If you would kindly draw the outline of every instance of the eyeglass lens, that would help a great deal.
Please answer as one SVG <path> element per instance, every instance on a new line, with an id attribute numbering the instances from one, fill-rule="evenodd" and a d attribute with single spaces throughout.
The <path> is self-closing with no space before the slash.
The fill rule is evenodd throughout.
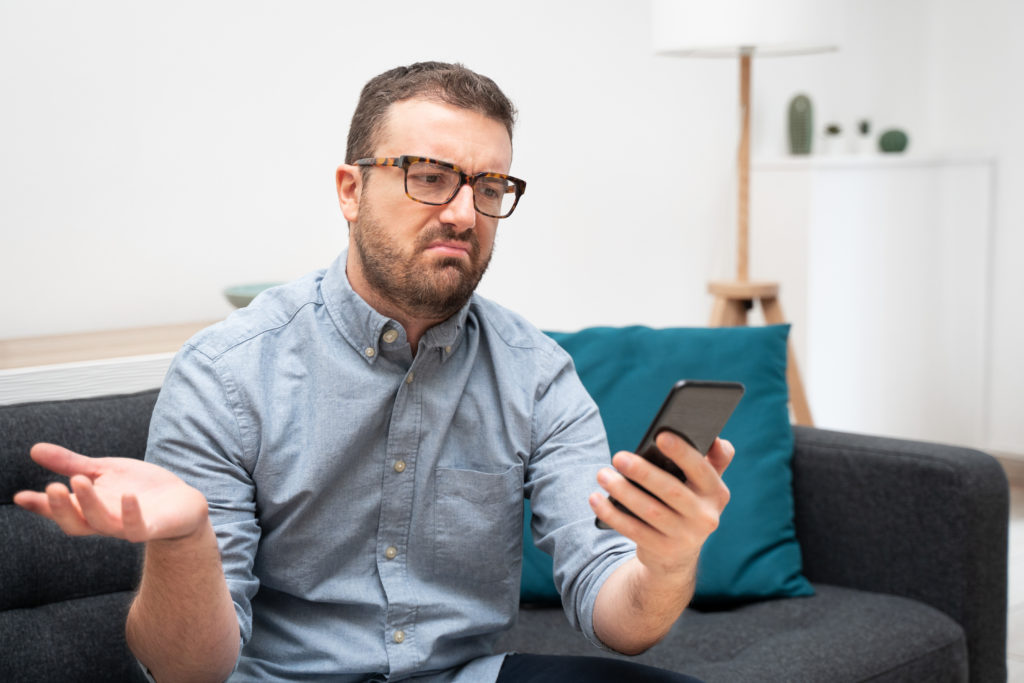
<path id="1" fill-rule="evenodd" d="M 415 162 L 408 167 L 406 175 L 406 191 L 413 199 L 432 204 L 444 204 L 452 198 L 459 187 L 461 176 L 456 170 L 426 162 Z M 513 208 L 516 199 L 515 188 L 511 182 L 501 178 L 478 177 L 473 188 L 475 207 L 483 213 L 496 216 L 504 216 Z"/>

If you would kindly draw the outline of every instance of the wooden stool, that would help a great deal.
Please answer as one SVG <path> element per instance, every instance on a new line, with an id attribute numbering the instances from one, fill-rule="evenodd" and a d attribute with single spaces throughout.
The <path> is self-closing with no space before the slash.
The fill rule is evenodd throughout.
<path id="1" fill-rule="evenodd" d="M 769 324 L 783 324 L 785 320 L 778 297 L 779 287 L 778 283 L 750 281 L 710 282 L 707 289 L 715 298 L 710 323 L 711 327 L 730 326 L 747 326 L 747 315 L 756 302 L 760 302 L 765 320 Z M 808 426 L 814 425 L 791 343 L 787 342 L 787 380 L 790 402 L 796 424 Z"/>

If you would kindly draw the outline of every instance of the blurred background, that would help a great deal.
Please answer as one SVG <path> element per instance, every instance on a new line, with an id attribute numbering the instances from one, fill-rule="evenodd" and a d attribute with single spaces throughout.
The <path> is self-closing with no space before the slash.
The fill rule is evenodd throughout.
<path id="1" fill-rule="evenodd" d="M 330 263 L 348 239 L 334 191 L 334 168 L 343 161 L 348 122 L 364 81 L 391 66 L 429 59 L 458 61 L 495 79 L 520 109 L 512 173 L 530 183 L 515 215 L 500 226 L 496 255 L 480 291 L 546 329 L 571 330 L 594 325 L 700 326 L 707 323 L 711 305 L 706 282 L 734 273 L 738 63 L 734 60 L 679 59 L 654 54 L 651 3 L 637 0 L 541 1 L 447 5 L 412 2 L 270 1 L 0 0 L 0 340 L 219 319 L 234 310 L 221 293 L 227 285 L 292 279 Z M 1024 459 L 1024 321 L 1022 317 L 1024 234 L 1024 96 L 1016 85 L 1024 58 L 1016 30 L 1024 21 L 1024 4 L 1008 0 L 826 0 L 839 50 L 833 54 L 755 61 L 753 82 L 752 277 L 780 281 L 818 425 L 951 440 Z M 787 233 L 788 217 L 830 212 L 805 195 L 807 178 L 839 168 L 870 169 L 854 135 L 861 120 L 870 120 L 872 151 L 880 131 L 899 127 L 911 141 L 900 163 L 970 160 L 989 168 L 954 239 L 978 244 L 978 255 L 960 269 L 955 248 L 924 269 L 969 298 L 933 286 L 934 298 L 896 285 L 873 292 L 864 307 L 893 309 L 869 332 L 870 316 L 841 335 L 851 348 L 839 348 L 826 334 L 858 308 L 856 293 L 863 280 L 897 282 L 901 264 L 876 250 L 846 251 L 846 263 L 824 263 L 829 227 Z M 864 333 L 889 341 L 913 335 L 922 349 L 941 349 L 951 335 L 906 312 L 936 310 L 964 321 L 950 352 L 901 379 L 905 358 L 852 357 Z M 787 107 L 798 92 L 814 104 L 814 153 L 794 166 L 787 143 Z M 955 400 L 888 426 L 889 417 L 945 387 Z M 845 187 L 855 206 L 886 206 L 884 192 Z M 959 206 L 956 181 L 925 203 Z M 844 294 L 829 317 L 817 291 Z M 884 371 L 867 386 L 845 386 L 871 368 Z M 826 149 L 825 124 L 840 125 L 844 137 Z M 786 184 L 792 170 L 804 174 L 797 190 Z M 965 413 L 970 418 L 954 432 L 943 428 Z"/>

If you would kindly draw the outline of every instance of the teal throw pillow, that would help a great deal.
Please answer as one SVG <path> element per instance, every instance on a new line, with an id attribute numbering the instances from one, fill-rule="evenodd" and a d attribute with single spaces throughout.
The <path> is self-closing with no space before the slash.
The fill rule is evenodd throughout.
<path id="1" fill-rule="evenodd" d="M 736 381 L 744 384 L 747 390 L 721 435 L 736 447 L 736 456 L 724 476 L 732 497 L 721 518 L 719 528 L 710 536 L 702 551 L 694 604 L 723 604 L 775 597 L 812 595 L 813 589 L 802 573 L 802 558 L 795 534 L 791 467 L 793 436 L 789 419 L 786 368 L 788 325 L 753 327 L 652 329 L 644 327 L 592 328 L 573 333 L 547 333 L 572 355 L 580 378 L 600 409 L 612 452 L 636 449 L 647 427 L 672 385 L 679 379 Z M 551 558 L 533 545 L 526 506 L 522 595 L 524 601 L 558 600 L 553 582 Z"/>
<path id="2" fill-rule="evenodd" d="M 545 603 L 558 602 L 560 597 L 553 581 L 553 560 L 551 556 L 537 548 L 533 543 L 530 527 L 531 513 L 529 499 L 526 499 L 524 508 L 523 561 L 520 592 L 520 601 L 526 603 Z"/>

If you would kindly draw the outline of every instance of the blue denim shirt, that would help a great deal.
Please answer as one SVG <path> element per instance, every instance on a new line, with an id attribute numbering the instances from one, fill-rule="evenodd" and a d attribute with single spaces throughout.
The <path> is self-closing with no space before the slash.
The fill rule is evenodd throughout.
<path id="1" fill-rule="evenodd" d="M 610 459 L 598 410 L 580 383 L 570 358 L 557 344 L 512 313 L 476 295 L 457 315 L 425 332 L 413 357 L 402 325 L 377 313 L 350 288 L 343 253 L 329 268 L 263 294 L 251 304 L 188 341 L 168 371 L 151 423 L 147 459 L 175 472 L 206 495 L 240 626 L 242 648 L 234 680 L 396 680 L 429 672 L 431 680 L 485 681 L 495 679 L 504 655 L 492 653 L 496 638 L 516 620 L 521 562 L 523 498 L 530 497 L 536 543 L 554 557 L 555 578 L 569 621 L 596 643 L 591 617 L 597 592 L 608 575 L 635 551 L 618 533 L 596 530 L 586 496 L 596 489 L 595 472 Z"/>

